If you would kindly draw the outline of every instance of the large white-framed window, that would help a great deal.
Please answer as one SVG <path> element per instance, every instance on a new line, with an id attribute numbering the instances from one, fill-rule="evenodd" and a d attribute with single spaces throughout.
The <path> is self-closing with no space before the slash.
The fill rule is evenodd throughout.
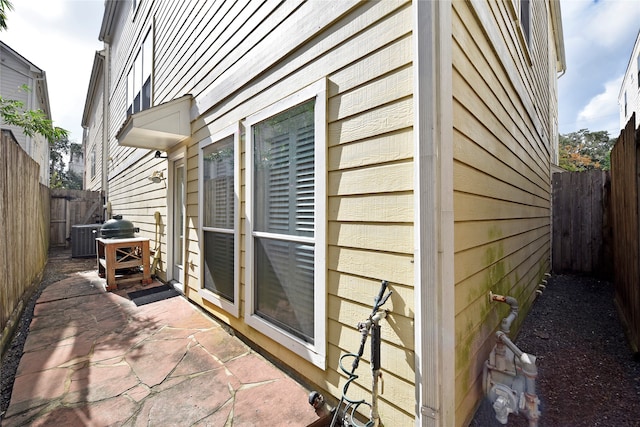
<path id="1" fill-rule="evenodd" d="M 247 118 L 245 123 L 248 135 L 246 177 L 247 252 L 246 271 L 246 323 L 324 370 L 326 351 L 326 153 L 327 148 L 326 113 L 326 80 L 323 79 Z"/>
<path id="2" fill-rule="evenodd" d="M 199 293 L 204 299 L 220 307 L 237 318 L 239 313 L 240 251 L 239 201 L 240 193 L 240 124 L 235 124 L 199 142 L 199 189 L 201 260 L 201 286 Z"/>
<path id="3" fill-rule="evenodd" d="M 151 107 L 152 85 L 153 51 L 153 42 L 152 31 L 149 29 L 145 37 L 127 76 L 127 115 L 133 114 Z"/>

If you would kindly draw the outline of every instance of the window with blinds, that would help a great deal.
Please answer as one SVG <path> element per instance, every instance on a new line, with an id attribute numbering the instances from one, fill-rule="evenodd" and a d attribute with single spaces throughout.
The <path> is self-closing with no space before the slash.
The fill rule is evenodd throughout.
<path id="1" fill-rule="evenodd" d="M 314 215 L 315 209 L 314 112 L 315 101 L 312 100 L 258 123 L 253 127 L 254 177 L 254 223 L 255 313 L 263 318 L 310 344 L 314 342 Z"/>
<path id="2" fill-rule="evenodd" d="M 245 214 L 246 219 L 244 319 L 249 326 L 322 369 L 326 368 L 326 293 L 327 153 L 327 81 L 323 78 L 301 89 L 246 118 L 244 122 L 247 137 L 245 178 L 246 182 Z"/>
<path id="3" fill-rule="evenodd" d="M 235 166 L 234 137 L 231 135 L 219 141 L 204 147 L 201 154 L 202 158 L 201 168 L 202 172 L 202 220 L 204 264 L 204 288 L 221 297 L 231 302 L 235 302 L 235 227 Z"/>

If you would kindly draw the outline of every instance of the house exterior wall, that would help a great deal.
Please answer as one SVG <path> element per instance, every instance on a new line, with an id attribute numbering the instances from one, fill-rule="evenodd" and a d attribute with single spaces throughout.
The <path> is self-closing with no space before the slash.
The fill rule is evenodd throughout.
<path id="1" fill-rule="evenodd" d="M 394 294 L 385 307 L 391 312 L 382 329 L 382 364 L 385 390 L 379 401 L 385 425 L 414 425 L 416 406 L 416 352 L 414 339 L 424 325 L 415 325 L 416 302 L 414 255 L 422 250 L 415 245 L 415 59 L 415 5 L 409 1 L 265 2 L 192 2 L 140 1 L 134 10 L 129 2 L 118 2 L 108 41 L 108 119 L 104 123 L 108 136 L 108 201 L 113 211 L 134 222 L 160 251 L 159 276 L 167 279 L 172 191 L 170 160 L 183 154 L 186 170 L 186 213 L 183 286 L 187 296 L 298 374 L 300 378 L 339 399 L 346 379 L 338 368 L 340 355 L 356 351 L 361 337 L 355 325 L 367 317 L 381 280 L 389 280 Z M 480 399 L 482 366 L 494 342 L 492 335 L 507 309 L 488 304 L 488 291 L 516 296 L 528 312 L 537 286 L 549 268 L 550 168 L 557 151 L 557 116 L 556 59 L 547 2 L 532 2 L 531 41 L 527 48 L 515 14 L 516 1 L 494 2 L 452 1 L 451 46 L 451 82 L 453 94 L 453 140 L 453 191 L 454 215 L 454 275 L 445 282 L 455 284 L 455 396 L 455 425 L 467 423 Z M 319 355 L 322 363 L 259 331 L 247 320 L 250 316 L 252 264 L 251 253 L 251 127 L 253 118 L 312 87 L 321 87 L 326 140 L 322 141 L 326 173 L 317 175 L 316 185 L 326 191 L 326 212 L 319 212 L 326 240 L 322 275 L 326 277 L 322 318 L 325 349 Z M 201 202 L 202 147 L 232 127 L 240 136 L 238 178 L 238 300 L 233 311 L 202 293 L 204 277 Z M 127 75 L 147 34 L 153 42 L 152 107 L 191 93 L 191 137 L 169 150 L 169 160 L 155 159 L 151 150 L 119 146 L 116 136 L 127 119 Z M 363 374 L 348 390 L 356 396 L 370 396 L 369 364 L 365 359 L 359 368 Z M 98 144 L 103 122 L 97 97 L 88 132 Z M 169 179 L 153 184 L 146 177 L 161 171 Z"/>
<path id="2" fill-rule="evenodd" d="M 618 100 L 620 111 L 620 129 L 624 129 L 634 112 L 636 113 L 636 120 L 638 126 L 640 126 L 640 120 L 637 119 L 640 115 L 640 32 L 639 32 L 633 47 L 625 74 L 622 82 Z M 617 135 L 612 135 L 612 137 L 617 137 Z"/>
<path id="3" fill-rule="evenodd" d="M 84 154 L 84 189 L 91 191 L 102 191 L 103 149 L 103 122 L 104 116 L 103 111 L 103 84 L 100 83 L 96 91 L 96 95 L 90 105 L 89 121 L 85 125 L 85 129 L 83 138 Z"/>
<path id="4" fill-rule="evenodd" d="M 531 36 L 527 43 L 516 13 L 517 2 L 453 1 L 454 191 L 455 245 L 456 379 L 456 424 L 463 425 L 469 421 L 482 395 L 483 364 L 495 342 L 494 333 L 510 307 L 489 302 L 489 292 L 516 297 L 522 309 L 511 331 L 516 332 L 535 298 L 537 288 L 550 268 L 550 169 L 557 139 L 556 62 L 557 54 L 550 30 L 551 20 L 548 2 L 531 2 Z"/>
<path id="5" fill-rule="evenodd" d="M 25 108 L 29 110 L 42 110 L 50 119 L 48 103 L 42 96 L 49 96 L 39 91 L 37 80 L 44 77 L 44 73 L 35 67 L 17 53 L 0 42 L 0 87 L 0 94 L 3 98 L 22 102 Z M 16 139 L 25 152 L 40 165 L 40 182 L 44 185 L 49 186 L 49 145 L 43 136 L 38 134 L 31 137 L 26 135 L 21 127 L 6 125 L 3 122 L 2 127 L 12 131 Z M 22 89 L 23 86 L 29 87 L 28 91 Z"/>
<path id="6" fill-rule="evenodd" d="M 94 61 L 89 86 L 85 103 L 82 122 L 83 132 L 82 144 L 84 165 L 83 170 L 83 188 L 90 191 L 103 191 L 103 158 L 104 146 L 103 142 L 104 134 L 103 130 L 104 116 L 104 57 L 97 52 Z"/>
<path id="7" fill-rule="evenodd" d="M 240 315 L 235 318 L 202 299 L 196 292 L 200 285 L 200 259 L 197 228 L 190 226 L 187 264 L 197 266 L 188 270 L 188 286 L 192 298 L 228 322 L 242 334 L 333 396 L 340 396 L 345 380 L 338 375 L 338 359 L 343 353 L 355 351 L 360 337 L 354 326 L 367 316 L 381 279 L 392 281 L 395 294 L 392 303 L 395 328 L 385 328 L 382 359 L 389 363 L 385 367 L 385 391 L 380 408 L 388 425 L 407 425 L 413 423 L 414 387 L 412 307 L 413 297 L 413 268 L 411 262 L 413 250 L 412 167 L 412 131 L 411 8 L 409 3 L 397 2 L 337 4 L 335 9 L 326 9 L 327 4 L 311 2 L 299 8 L 287 4 L 291 14 L 285 20 L 283 11 L 276 12 L 282 21 L 277 28 L 282 34 L 297 33 L 301 47 L 289 52 L 286 60 L 255 76 L 222 76 L 220 84 L 212 87 L 200 99 L 203 106 L 212 92 L 223 101 L 204 111 L 193 127 L 193 141 L 188 150 L 189 179 L 187 212 L 190 219 L 197 213 L 197 143 L 231 123 L 238 121 L 321 79 L 327 79 L 327 257 L 326 370 L 321 369 L 248 326 L 242 318 L 247 315 L 244 305 L 247 296 L 246 199 L 242 198 L 241 298 Z M 327 23 L 325 29 L 316 36 L 305 34 L 300 23 L 315 20 L 320 15 Z M 351 386 L 354 393 L 366 393 L 370 381 L 364 376 Z M 242 194 L 246 194 L 246 144 L 243 149 Z M 233 58 L 246 63 L 271 60 L 265 54 L 257 57 Z M 270 22 L 255 37 L 269 36 L 276 25 Z M 274 47 L 258 44 L 251 51 L 267 52 Z M 225 93 L 226 83 L 238 87 L 233 93 Z M 366 372 L 368 365 L 363 362 L 360 369 Z M 242 28 L 240 35 L 250 30 Z"/>
<path id="8" fill-rule="evenodd" d="M 383 327 L 383 358 L 387 363 L 381 408 L 389 425 L 413 424 L 415 402 L 412 311 L 413 287 L 412 131 L 411 3 L 403 1 L 373 3 L 365 2 L 226 2 L 222 5 L 154 2 L 142 1 L 136 11 L 122 6 L 113 23 L 117 26 L 110 44 L 109 199 L 113 213 L 121 213 L 141 228 L 140 235 L 155 239 L 154 212 L 159 211 L 163 227 L 167 224 L 167 185 L 150 183 L 146 178 L 155 170 L 162 170 L 167 177 L 166 161 L 154 159 L 151 151 L 118 146 L 115 136 L 126 117 L 126 75 L 144 33 L 152 31 L 154 47 L 153 106 L 189 93 L 194 96 L 192 137 L 175 150 L 186 149 L 187 172 L 186 291 L 188 297 L 230 325 L 288 366 L 294 367 L 301 377 L 338 397 L 345 380 L 338 372 L 338 358 L 346 352 L 353 352 L 360 338 L 355 326 L 368 315 L 382 278 L 393 283 L 394 295 L 388 306 L 392 307 L 394 327 Z M 246 276 L 246 215 L 239 217 L 242 229 L 240 312 L 237 318 L 202 298 L 198 291 L 202 288 L 201 248 L 198 212 L 198 169 L 199 143 L 233 123 L 242 123 L 246 118 L 320 80 L 326 80 L 327 94 L 326 186 L 328 206 L 326 216 L 327 239 L 326 372 L 271 338 L 257 332 L 245 322 Z M 161 228 L 162 271 L 166 269 L 167 249 L 167 229 Z M 364 393 L 371 387 L 365 375 L 351 386 L 354 393 Z M 244 160 L 241 178 L 243 198 L 246 191 Z M 244 159 L 247 136 L 241 147 Z"/>
<path id="9" fill-rule="evenodd" d="M 159 241 L 166 242 L 167 194 L 167 182 L 154 183 L 147 179 L 154 171 L 162 172 L 167 177 L 167 162 L 153 157 L 153 151 L 122 146 L 117 143 L 116 134 L 127 118 L 127 75 L 133 64 L 146 33 L 153 28 L 154 13 L 160 10 L 175 10 L 175 5 L 164 2 L 141 1 L 141 2 L 124 2 L 117 7 L 114 22 L 113 40 L 109 40 L 108 59 L 108 119 L 106 123 L 108 139 L 108 193 L 107 202 L 112 215 L 121 214 L 140 228 L 140 235 L 151 238 L 151 249 L 163 251 L 162 260 L 166 260 L 166 247 Z M 166 265 L 161 262 L 158 277 L 165 278 Z M 153 94 L 153 106 L 167 101 Z M 154 213 L 159 211 L 161 220 L 157 224 Z M 186 7 L 189 2 L 180 2 L 180 7 Z M 156 62 L 155 68 L 157 74 L 161 66 Z M 162 31 L 162 27 L 158 27 L 158 32 Z M 131 5 L 136 3 L 136 9 Z"/>

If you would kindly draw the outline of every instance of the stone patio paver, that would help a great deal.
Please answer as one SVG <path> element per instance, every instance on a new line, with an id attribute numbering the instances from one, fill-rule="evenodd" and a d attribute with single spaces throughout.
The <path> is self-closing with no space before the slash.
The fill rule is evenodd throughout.
<path id="1" fill-rule="evenodd" d="M 128 427 L 143 426 L 307 426 L 318 419 L 307 400 L 308 391 L 228 332 L 219 324 L 181 296 L 137 307 L 128 297 L 128 292 L 161 285 L 157 281 L 149 285 L 137 285 L 106 293 L 104 279 L 98 278 L 97 271 L 74 271 L 70 265 L 64 265 L 69 275 L 45 288 L 37 303 L 14 386 L 10 407 L 2 420 L 2 427 L 29 426 L 124 426 Z M 74 263 L 72 258 L 56 257 L 49 262 Z"/>

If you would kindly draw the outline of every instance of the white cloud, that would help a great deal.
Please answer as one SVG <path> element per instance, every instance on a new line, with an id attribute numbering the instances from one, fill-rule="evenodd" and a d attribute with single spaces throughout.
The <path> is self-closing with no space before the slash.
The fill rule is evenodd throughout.
<path id="1" fill-rule="evenodd" d="M 579 123 L 581 128 L 587 128 L 593 131 L 608 130 L 611 136 L 616 136 L 619 129 L 619 115 L 618 96 L 623 78 L 623 74 L 614 79 L 609 81 L 604 84 L 604 90 L 592 97 L 589 101 L 579 112 L 577 116 L 577 123 Z"/>
<path id="2" fill-rule="evenodd" d="M 636 0 L 562 0 L 561 6 L 562 10 L 564 38 L 567 66 L 566 74 L 558 81 L 560 133 L 566 133 L 585 128 L 592 130 L 607 130 L 613 135 L 619 131 L 619 117 L 618 96 L 621 82 L 618 77 L 625 72 L 634 42 L 640 28 L 640 2 Z"/>
<path id="3" fill-rule="evenodd" d="M 604 91 L 594 96 L 582 110 L 578 113 L 578 120 L 591 120 L 598 119 L 604 116 L 618 113 L 618 97 L 623 77 L 622 75 L 612 80 L 605 83 Z"/>

